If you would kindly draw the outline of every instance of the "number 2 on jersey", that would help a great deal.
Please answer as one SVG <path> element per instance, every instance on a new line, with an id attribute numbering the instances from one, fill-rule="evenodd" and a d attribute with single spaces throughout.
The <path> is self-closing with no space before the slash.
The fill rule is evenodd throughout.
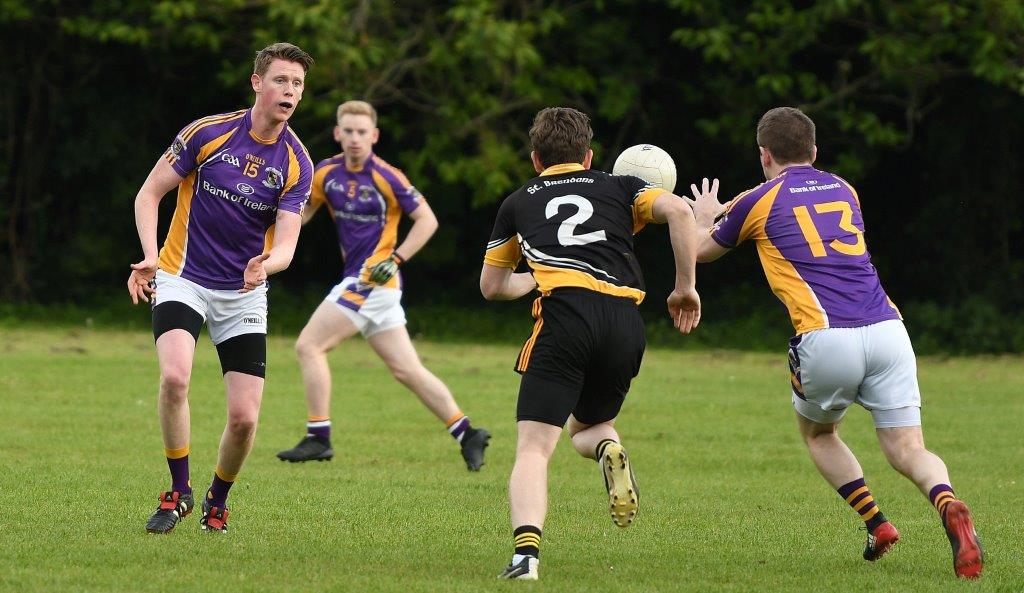
<path id="1" fill-rule="evenodd" d="M 828 243 L 831 248 L 840 253 L 853 256 L 861 255 L 866 252 L 866 247 L 862 232 L 853 223 L 853 213 L 850 204 L 844 201 L 833 201 L 813 205 L 818 214 L 837 212 L 841 214 L 838 227 L 855 235 L 855 242 L 851 244 L 835 239 Z M 827 257 L 825 245 L 806 205 L 792 208 L 794 215 L 814 257 Z"/>
<path id="2" fill-rule="evenodd" d="M 583 245 L 607 239 L 605 229 L 581 234 L 574 234 L 576 227 L 591 218 L 594 212 L 594 208 L 590 201 L 580 195 L 565 195 L 553 199 L 546 204 L 545 215 L 548 220 L 557 215 L 560 206 L 567 204 L 577 207 L 577 212 L 563 221 L 558 228 L 557 237 L 560 244 L 564 246 Z"/>

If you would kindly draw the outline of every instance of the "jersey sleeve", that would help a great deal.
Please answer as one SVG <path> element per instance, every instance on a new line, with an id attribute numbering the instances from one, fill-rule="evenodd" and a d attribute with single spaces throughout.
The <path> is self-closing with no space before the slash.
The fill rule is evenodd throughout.
<path id="1" fill-rule="evenodd" d="M 330 169 L 326 161 L 317 164 L 314 170 L 313 180 L 311 184 L 310 205 L 314 210 L 327 203 L 325 190 L 326 176 Z"/>
<path id="2" fill-rule="evenodd" d="M 185 177 L 191 173 L 199 164 L 199 154 L 202 146 L 212 139 L 211 133 L 215 127 L 209 118 L 202 118 L 189 124 L 178 133 L 164 154 L 165 159 L 180 176 Z"/>
<path id="3" fill-rule="evenodd" d="M 409 214 L 418 208 L 424 199 L 423 195 L 413 186 L 402 171 L 376 156 L 377 171 L 389 186 L 399 206 L 405 214 Z"/>
<path id="4" fill-rule="evenodd" d="M 310 198 L 313 174 L 313 164 L 308 154 L 301 145 L 295 146 L 288 144 L 289 161 L 287 177 L 281 192 L 281 196 L 278 203 L 278 209 L 294 213 L 301 213 L 304 206 Z"/>
<path id="5" fill-rule="evenodd" d="M 667 191 L 638 177 L 632 176 L 619 176 L 619 180 L 625 191 L 631 198 L 631 206 L 633 221 L 633 234 L 638 233 L 648 223 L 653 221 L 653 206 L 656 199 Z"/>
<path id="6" fill-rule="evenodd" d="M 511 197 L 505 199 L 499 209 L 491 236 L 486 249 L 484 263 L 493 266 L 515 269 L 522 257 L 522 253 L 518 240 L 517 231 L 515 225 L 513 201 Z"/>
<path id="7" fill-rule="evenodd" d="M 732 200 L 724 216 L 713 226 L 711 236 L 719 245 L 732 249 L 748 239 L 755 239 L 764 234 L 764 226 L 766 214 L 753 207 L 765 196 L 764 186 L 760 186 L 740 194 Z"/>

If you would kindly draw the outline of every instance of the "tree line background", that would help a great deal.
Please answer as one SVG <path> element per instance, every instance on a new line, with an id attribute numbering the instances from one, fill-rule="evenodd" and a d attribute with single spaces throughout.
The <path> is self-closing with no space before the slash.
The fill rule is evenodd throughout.
<path id="1" fill-rule="evenodd" d="M 861 195 L 870 251 L 888 292 L 903 311 L 920 351 L 1024 352 L 1024 204 L 1024 7 L 1019 1 L 699 0 L 489 0 L 425 1 L 337 0 L 109 1 L 0 0 L 0 30 L 8 74 L 0 103 L 0 318 L 94 308 L 147 323 L 144 311 L 126 313 L 128 264 L 141 259 L 131 202 L 152 165 L 180 128 L 199 117 L 252 105 L 249 77 L 255 51 L 276 40 L 294 41 L 316 58 L 302 102 L 291 122 L 317 161 L 340 151 L 330 136 L 336 104 L 353 97 L 372 101 L 380 113 L 379 155 L 403 169 L 426 196 L 443 224 L 429 246 L 404 268 L 413 329 L 431 335 L 505 333 L 493 315 L 511 315 L 523 327 L 524 305 L 484 305 L 476 286 L 482 254 L 499 200 L 534 175 L 528 160 L 528 127 L 537 109 L 553 105 L 575 106 L 592 115 L 596 167 L 608 170 L 622 148 L 645 141 L 665 148 L 677 162 L 680 194 L 701 176 L 719 177 L 726 198 L 763 181 L 753 132 L 758 117 L 770 107 L 789 104 L 804 109 L 818 124 L 819 166 L 850 179 Z M 698 268 L 707 330 L 692 343 L 755 346 L 783 339 L 790 330 L 782 307 L 769 292 L 752 246 L 744 246 L 721 262 Z M 322 215 L 304 228 L 293 266 L 273 280 L 271 318 L 295 327 L 338 278 L 340 261 L 332 224 Z M 673 279 L 666 229 L 651 226 L 636 239 L 650 294 L 642 307 L 655 339 L 670 333 L 662 304 Z M 161 204 L 161 241 L 175 203 L 172 194 Z"/>

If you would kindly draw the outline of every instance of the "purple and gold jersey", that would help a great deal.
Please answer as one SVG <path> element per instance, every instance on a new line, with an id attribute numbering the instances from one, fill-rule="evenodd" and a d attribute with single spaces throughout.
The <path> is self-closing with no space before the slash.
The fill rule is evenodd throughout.
<path id="1" fill-rule="evenodd" d="M 396 246 L 398 225 L 402 213 L 410 214 L 419 206 L 424 197 L 410 183 L 402 172 L 373 153 L 360 170 L 350 170 L 346 164 L 343 153 L 317 163 L 313 180 L 311 206 L 327 205 L 335 222 L 344 265 L 343 277 L 355 277 L 368 286 L 368 274 L 371 267 L 388 258 Z M 401 289 L 400 274 L 396 274 L 390 281 L 381 286 Z"/>
<path id="2" fill-rule="evenodd" d="M 778 176 L 736 197 L 732 202 L 724 218 L 713 229 L 712 238 L 725 248 L 732 248 L 747 240 L 755 240 L 759 257 L 772 290 L 787 307 L 797 334 L 830 327 L 841 328 L 860 327 L 887 320 L 901 319 L 900 313 L 883 289 L 866 247 L 863 220 L 857 193 L 844 179 L 809 166 L 794 166 L 786 169 Z"/>
<path id="3" fill-rule="evenodd" d="M 202 118 L 184 127 L 163 157 L 183 179 L 179 185 L 176 209 L 165 241 L 159 255 L 159 268 L 213 290 L 239 289 L 244 285 L 243 272 L 249 260 L 271 249 L 278 208 L 299 214 L 309 197 L 313 171 L 312 162 L 305 148 L 287 124 L 276 139 L 262 139 L 252 132 L 251 109 Z"/>

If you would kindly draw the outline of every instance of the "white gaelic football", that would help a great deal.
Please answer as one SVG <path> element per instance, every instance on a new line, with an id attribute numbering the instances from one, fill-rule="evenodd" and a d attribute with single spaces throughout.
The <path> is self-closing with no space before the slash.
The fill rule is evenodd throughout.
<path id="1" fill-rule="evenodd" d="M 673 160 L 667 152 L 656 146 L 649 144 L 639 144 L 626 149 L 618 156 L 613 167 L 613 175 L 631 175 L 639 177 L 670 192 L 674 191 L 677 175 L 676 168 Z"/>

